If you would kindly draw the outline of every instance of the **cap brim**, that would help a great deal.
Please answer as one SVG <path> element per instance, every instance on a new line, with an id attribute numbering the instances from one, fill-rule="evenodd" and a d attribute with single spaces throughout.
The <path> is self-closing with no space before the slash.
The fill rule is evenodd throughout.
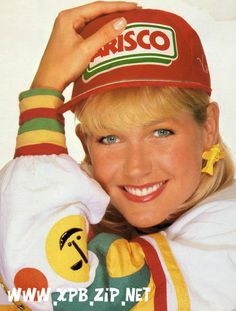
<path id="1" fill-rule="evenodd" d="M 149 86 L 155 86 L 159 87 L 164 86 L 173 86 L 182 88 L 186 88 L 199 89 L 204 91 L 209 95 L 211 95 L 211 88 L 208 87 L 199 83 L 178 81 L 156 80 L 145 80 L 139 79 L 141 80 L 125 81 L 117 81 L 110 84 L 102 85 L 99 86 L 86 92 L 80 94 L 74 97 L 63 105 L 58 109 L 58 113 L 62 114 L 70 110 L 73 112 L 75 111 L 75 108 L 80 102 L 94 94 L 96 94 L 100 92 L 108 91 L 113 89 L 122 88 L 138 87 Z"/>

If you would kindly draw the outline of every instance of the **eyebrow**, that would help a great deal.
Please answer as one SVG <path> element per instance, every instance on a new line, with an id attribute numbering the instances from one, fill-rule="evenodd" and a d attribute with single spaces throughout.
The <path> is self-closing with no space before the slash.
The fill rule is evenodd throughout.
<path id="1" fill-rule="evenodd" d="M 176 118 L 172 117 L 168 117 L 170 118 L 156 119 L 151 121 L 144 124 L 143 126 L 146 127 L 157 125 L 161 123 L 168 122 L 173 121 L 171 122 L 176 121 Z"/>

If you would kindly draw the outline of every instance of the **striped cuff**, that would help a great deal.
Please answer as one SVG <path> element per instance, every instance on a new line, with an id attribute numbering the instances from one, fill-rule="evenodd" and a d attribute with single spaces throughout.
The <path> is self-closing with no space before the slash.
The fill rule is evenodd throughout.
<path id="1" fill-rule="evenodd" d="M 15 158 L 24 155 L 44 155 L 68 153 L 67 151 L 64 130 L 64 117 L 56 111 L 63 104 L 64 98 L 62 94 L 56 90 L 44 89 L 33 89 L 28 91 L 23 92 L 19 95 L 20 105 L 19 103 L 20 109 L 19 129 L 16 144 Z"/>

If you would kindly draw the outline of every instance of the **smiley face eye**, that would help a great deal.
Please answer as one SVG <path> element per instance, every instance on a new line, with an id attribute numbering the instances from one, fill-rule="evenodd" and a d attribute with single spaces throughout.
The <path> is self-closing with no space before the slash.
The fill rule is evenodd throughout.
<path id="1" fill-rule="evenodd" d="M 79 240 L 81 239 L 81 236 L 77 236 L 76 239 Z"/>
<path id="2" fill-rule="evenodd" d="M 71 241 L 70 243 L 69 241 L 68 246 L 71 247 L 72 245 Z"/>

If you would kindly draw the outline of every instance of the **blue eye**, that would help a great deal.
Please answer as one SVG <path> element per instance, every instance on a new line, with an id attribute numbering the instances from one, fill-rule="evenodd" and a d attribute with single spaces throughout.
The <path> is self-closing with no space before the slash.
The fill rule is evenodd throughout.
<path id="1" fill-rule="evenodd" d="M 154 131 L 154 136 L 157 137 L 166 137 L 170 135 L 174 134 L 173 131 L 166 129 L 159 129 Z"/>
<path id="2" fill-rule="evenodd" d="M 100 143 L 108 145 L 118 143 L 120 141 L 118 137 L 114 135 L 107 135 L 109 136 L 101 137 L 99 140 Z"/>

